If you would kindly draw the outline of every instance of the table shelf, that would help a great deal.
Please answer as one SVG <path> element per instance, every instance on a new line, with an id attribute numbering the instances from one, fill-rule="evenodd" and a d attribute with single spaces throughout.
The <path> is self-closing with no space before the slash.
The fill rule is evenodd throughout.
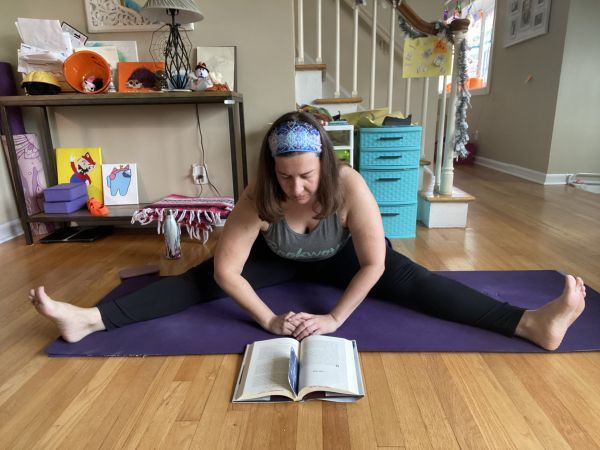
<path id="1" fill-rule="evenodd" d="M 237 201 L 241 192 L 248 182 L 243 100 L 242 94 L 235 92 L 155 92 L 139 93 L 67 94 L 32 96 L 0 96 L 0 123 L 8 148 L 6 153 L 14 196 L 27 244 L 33 244 L 33 237 L 30 224 L 36 222 L 78 222 L 101 225 L 129 221 L 134 211 L 144 205 L 122 205 L 109 207 L 109 216 L 104 217 L 92 216 L 86 209 L 67 214 L 28 214 L 13 135 L 8 118 L 7 108 L 15 107 L 28 108 L 37 108 L 41 113 L 38 123 L 40 127 L 41 141 L 40 150 L 49 186 L 57 183 L 56 162 L 52 156 L 54 148 L 49 124 L 51 112 L 50 108 L 61 107 L 143 105 L 189 105 L 220 104 L 226 106 L 228 113 L 228 125 L 231 155 L 231 163 L 234 200 Z"/>

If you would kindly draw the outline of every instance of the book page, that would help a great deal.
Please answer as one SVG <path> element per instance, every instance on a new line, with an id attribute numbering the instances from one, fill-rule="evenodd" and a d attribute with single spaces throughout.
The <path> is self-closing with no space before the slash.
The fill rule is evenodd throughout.
<path id="1" fill-rule="evenodd" d="M 284 395 L 294 398 L 296 394 L 291 392 L 288 378 L 290 351 L 291 346 L 298 354 L 299 348 L 299 344 L 297 340 L 289 338 L 280 338 L 262 341 L 258 341 L 252 344 L 251 354 L 249 359 L 247 375 L 244 378 L 244 384 L 241 398 L 258 397 L 275 394 Z"/>
<path id="2" fill-rule="evenodd" d="M 307 392 L 318 390 L 336 391 L 342 393 L 358 393 L 355 363 L 352 342 L 347 339 L 324 336 L 310 336 L 302 341 L 300 356 L 300 378 L 299 387 L 302 395 L 302 391 Z"/>

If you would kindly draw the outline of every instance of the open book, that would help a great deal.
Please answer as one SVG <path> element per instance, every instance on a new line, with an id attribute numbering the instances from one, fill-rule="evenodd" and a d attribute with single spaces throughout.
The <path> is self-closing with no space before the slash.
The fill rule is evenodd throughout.
<path id="1" fill-rule="evenodd" d="M 325 336 L 310 336 L 300 342 L 292 338 L 279 338 L 255 342 L 247 346 L 233 396 L 233 402 L 258 402 L 295 401 L 314 399 L 349 402 L 354 401 L 364 396 L 363 382 L 356 342 L 341 338 Z"/>

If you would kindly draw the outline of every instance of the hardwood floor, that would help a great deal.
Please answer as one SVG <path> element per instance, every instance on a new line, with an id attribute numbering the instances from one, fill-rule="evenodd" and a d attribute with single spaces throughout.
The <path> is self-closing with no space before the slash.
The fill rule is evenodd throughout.
<path id="1" fill-rule="evenodd" d="M 48 358 L 42 350 L 58 335 L 49 322 L 38 316 L 27 301 L 27 290 L 43 283 L 53 297 L 88 307 L 118 283 L 117 269 L 144 263 L 159 263 L 163 274 L 177 274 L 207 255 L 215 240 L 207 247 L 185 240 L 183 260 L 164 260 L 162 239 L 154 233 L 123 230 L 99 242 L 90 244 L 25 245 L 22 237 L 0 246 L 0 448 L 241 448 L 306 449 L 329 448 L 600 448 L 600 353 L 540 354 L 425 353 L 361 353 L 367 397 L 353 405 L 313 402 L 287 405 L 231 405 L 230 400 L 241 357 L 236 355 L 130 358 Z M 433 270 L 473 270 L 554 269 L 582 276 L 590 287 L 600 290 L 600 196 L 563 186 L 541 186 L 480 167 L 468 167 L 457 170 L 456 185 L 478 198 L 469 208 L 468 229 L 418 229 L 418 238 L 393 242 L 396 248 Z"/>

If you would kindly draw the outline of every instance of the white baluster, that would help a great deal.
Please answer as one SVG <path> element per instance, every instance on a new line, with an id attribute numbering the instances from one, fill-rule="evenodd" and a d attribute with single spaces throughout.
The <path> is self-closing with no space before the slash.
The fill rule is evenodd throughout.
<path id="1" fill-rule="evenodd" d="M 298 35 L 298 51 L 297 64 L 304 64 L 304 49 L 303 26 L 303 0 L 297 0 L 297 5 L 298 27 L 297 33 Z"/>
<path id="2" fill-rule="evenodd" d="M 458 88 L 458 62 L 457 53 L 465 36 L 465 32 L 457 32 L 455 36 L 453 65 L 452 76 L 452 90 L 450 98 L 449 112 L 446 123 L 446 136 L 444 148 L 444 155 L 443 162 L 440 185 L 440 194 L 445 195 L 451 195 L 453 191 L 453 178 L 454 174 L 453 168 L 455 129 L 456 112 Z"/>
<path id="3" fill-rule="evenodd" d="M 340 0 L 336 0 L 336 59 L 335 82 L 335 88 L 334 97 L 339 99 L 340 95 Z"/>
<path id="4" fill-rule="evenodd" d="M 317 52 L 316 63 L 321 65 L 322 61 L 322 0 L 317 0 Z"/>
<path id="5" fill-rule="evenodd" d="M 441 77 L 443 82 L 442 95 L 442 101 L 438 113 L 438 123 L 436 154 L 435 177 L 435 183 L 434 192 L 439 194 L 440 190 L 441 172 L 442 163 L 443 145 L 445 125 L 445 119 L 447 99 L 446 86 L 448 82 L 448 76 L 446 75 Z"/>
<path id="6" fill-rule="evenodd" d="M 425 142 L 427 123 L 427 118 L 429 87 L 429 78 L 424 78 L 423 94 L 422 101 L 422 116 L 421 120 L 422 124 L 421 149 L 421 157 L 424 158 L 425 154 Z"/>
<path id="7" fill-rule="evenodd" d="M 396 12 L 397 2 L 398 1 L 394 0 L 392 9 L 391 14 L 390 32 L 389 53 L 389 59 L 388 100 L 388 112 L 392 113 L 393 87 L 394 65 L 395 37 L 396 21 Z"/>
<path id="8" fill-rule="evenodd" d="M 404 113 L 407 118 L 410 113 L 411 89 L 412 78 L 407 78 L 406 81 L 405 102 L 405 104 Z"/>
<path id="9" fill-rule="evenodd" d="M 378 0 L 373 0 L 373 9 L 372 30 L 371 53 L 371 69 L 370 92 L 370 110 L 374 109 L 375 101 L 375 86 L 376 64 L 376 51 L 377 29 L 377 24 Z"/>
<path id="10" fill-rule="evenodd" d="M 353 74 L 353 82 L 352 97 L 358 96 L 357 85 L 357 74 L 358 52 L 358 24 L 359 10 L 359 6 L 355 4 L 354 9 L 354 40 L 353 45 L 354 43 Z"/>

